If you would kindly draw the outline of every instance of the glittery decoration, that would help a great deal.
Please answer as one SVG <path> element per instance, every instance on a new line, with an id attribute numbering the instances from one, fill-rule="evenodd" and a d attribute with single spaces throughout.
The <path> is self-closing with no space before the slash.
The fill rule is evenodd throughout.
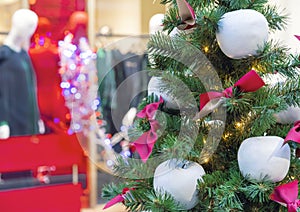
<path id="1" fill-rule="evenodd" d="M 71 125 L 67 132 L 69 135 L 76 133 L 79 135 L 83 134 L 89 141 L 97 145 L 97 149 L 98 159 L 96 163 L 99 168 L 109 173 L 113 174 L 113 166 L 116 159 L 116 155 L 112 147 L 110 137 L 105 134 L 105 130 L 103 127 L 103 122 L 101 118 L 101 114 L 98 110 L 101 103 L 100 99 L 98 96 L 98 83 L 96 63 L 97 54 L 93 52 L 89 46 L 87 40 L 84 38 L 80 38 L 78 46 L 73 43 L 73 34 L 67 34 L 64 39 L 65 40 L 59 42 L 60 66 L 61 83 L 62 93 L 65 99 L 66 105 L 69 108 L 70 112 Z M 81 136 L 78 136 L 82 146 L 85 150 L 87 154 L 94 154 L 90 150 L 84 137 L 81 141 Z"/>
<path id="2" fill-rule="evenodd" d="M 96 143 L 97 147 L 97 153 L 99 156 L 97 161 L 97 165 L 101 169 L 112 174 L 116 158 L 116 153 L 113 148 L 113 144 L 111 140 L 112 136 L 109 134 L 105 134 L 105 130 L 103 126 L 105 122 L 101 118 L 101 114 L 98 109 L 101 104 L 100 98 L 98 96 L 98 83 L 96 63 L 97 54 L 92 51 L 85 38 L 80 38 L 78 46 L 73 43 L 73 34 L 67 34 L 64 39 L 65 40 L 59 42 L 60 68 L 59 72 L 61 76 L 61 83 L 62 93 L 65 99 L 66 105 L 69 108 L 70 112 L 71 125 L 67 132 L 69 135 L 76 133 L 82 134 L 86 137 L 88 137 L 90 142 Z M 121 147 L 123 151 L 119 153 L 122 157 L 126 158 L 130 157 L 131 153 L 127 148 L 128 144 Z M 84 138 L 80 145 L 85 149 L 86 153 L 90 154 L 89 149 Z"/>
<path id="3" fill-rule="evenodd" d="M 61 67 L 59 72 L 62 80 L 60 86 L 62 89 L 62 93 L 65 99 L 66 105 L 71 110 L 71 125 L 68 132 L 69 134 L 81 132 L 86 136 L 90 130 L 90 119 L 97 109 L 99 107 L 100 101 L 97 97 L 98 82 L 97 77 L 96 60 L 97 56 L 90 48 L 86 39 L 81 37 L 78 47 L 72 43 L 73 35 L 69 34 L 63 39 L 65 40 L 59 42 L 60 65 Z"/>

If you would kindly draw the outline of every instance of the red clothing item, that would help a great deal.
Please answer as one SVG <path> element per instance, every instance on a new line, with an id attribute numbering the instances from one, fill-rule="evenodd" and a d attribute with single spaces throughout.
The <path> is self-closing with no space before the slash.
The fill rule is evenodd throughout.
<path id="1" fill-rule="evenodd" d="M 34 68 L 36 72 L 37 84 L 37 90 L 38 102 L 41 115 L 42 119 L 48 122 L 53 122 L 66 130 L 70 123 L 70 118 L 69 109 L 65 106 L 65 102 L 60 85 L 61 81 L 61 77 L 59 73 L 60 66 L 59 65 L 59 60 L 60 60 L 57 47 L 46 42 L 43 46 L 37 46 L 29 50 L 29 54 L 31 58 Z"/>
<path id="2" fill-rule="evenodd" d="M 51 25 L 49 31 L 50 33 L 51 31 L 51 37 L 54 42 L 58 42 L 58 41 L 63 39 L 65 35 L 66 27 L 69 21 L 70 17 L 74 11 L 85 11 L 86 9 L 86 5 L 85 0 L 40 0 L 30 4 L 30 9 L 37 13 L 38 17 L 45 17 L 50 20 Z"/>

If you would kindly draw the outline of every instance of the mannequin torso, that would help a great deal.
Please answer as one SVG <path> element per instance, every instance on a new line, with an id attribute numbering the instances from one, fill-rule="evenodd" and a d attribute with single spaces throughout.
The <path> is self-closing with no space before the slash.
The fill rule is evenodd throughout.
<path id="1" fill-rule="evenodd" d="M 39 119 L 39 113 L 36 96 L 36 89 L 35 74 L 27 51 L 30 43 L 30 39 L 36 28 L 37 24 L 37 15 L 31 11 L 26 9 L 22 9 L 15 12 L 12 19 L 12 28 L 4 42 L 4 45 L 0 47 L 0 121 L 5 121 L 8 125 L 10 129 L 10 136 L 21 135 L 30 135 L 39 133 L 39 129 L 38 125 Z"/>

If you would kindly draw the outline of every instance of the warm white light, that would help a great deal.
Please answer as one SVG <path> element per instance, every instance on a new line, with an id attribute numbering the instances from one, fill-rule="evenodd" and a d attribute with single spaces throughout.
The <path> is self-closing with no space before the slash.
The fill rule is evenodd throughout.
<path id="1" fill-rule="evenodd" d="M 206 52 L 206 54 L 209 50 L 209 47 L 207 46 L 205 47 L 204 48 L 204 52 Z"/>

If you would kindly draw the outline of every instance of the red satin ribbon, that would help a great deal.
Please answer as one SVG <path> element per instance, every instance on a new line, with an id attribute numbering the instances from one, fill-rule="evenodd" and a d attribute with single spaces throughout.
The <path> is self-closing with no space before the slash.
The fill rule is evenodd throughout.
<path id="1" fill-rule="evenodd" d="M 232 97 L 232 93 L 233 87 L 237 87 L 239 88 L 241 92 L 254 92 L 261 88 L 261 87 L 265 85 L 264 81 L 261 78 L 253 69 L 239 79 L 234 85 L 226 89 L 222 92 L 209 92 L 202 94 L 200 94 L 200 110 L 202 110 L 207 103 L 212 99 L 219 99 L 223 97 L 228 98 Z"/>
<path id="2" fill-rule="evenodd" d="M 283 145 L 289 141 L 293 141 L 299 143 L 300 143 L 300 119 L 299 121 L 295 122 L 294 126 L 288 133 L 284 141 Z"/>
<path id="3" fill-rule="evenodd" d="M 151 154 L 155 143 L 157 139 L 157 136 L 156 131 L 159 127 L 159 125 L 157 121 L 155 120 L 150 120 L 150 124 L 151 128 L 150 130 L 144 133 L 135 141 L 133 143 L 136 149 L 136 150 L 140 156 L 142 161 L 145 163 L 147 161 Z"/>
<path id="4" fill-rule="evenodd" d="M 163 99 L 161 96 L 160 99 L 158 102 L 152 103 L 144 107 L 143 110 L 140 111 L 137 115 L 137 117 L 142 118 L 148 118 L 149 120 L 154 118 L 155 113 L 158 109 L 160 104 L 163 103 Z"/>
<path id="5" fill-rule="evenodd" d="M 180 17 L 182 22 L 179 26 L 177 26 L 178 29 L 183 30 L 189 29 L 195 26 L 196 21 L 195 20 L 196 18 L 195 13 L 193 9 L 186 0 L 176 0 L 178 6 L 179 14 Z"/>
<path id="6" fill-rule="evenodd" d="M 122 192 L 122 194 L 120 194 L 111 199 L 109 202 L 107 202 L 103 208 L 103 210 L 108 208 L 118 203 L 124 202 L 125 198 L 124 197 L 127 193 L 128 192 L 131 190 L 133 190 L 133 188 L 124 188 Z"/>
<path id="7" fill-rule="evenodd" d="M 132 143 L 140 156 L 142 161 L 145 163 L 147 161 L 151 154 L 155 143 L 157 139 L 157 136 L 156 131 L 157 131 L 159 127 L 159 123 L 155 120 L 154 119 L 155 112 L 156 112 L 159 106 L 163 101 L 162 97 L 161 96 L 159 102 L 152 103 L 148 105 L 141 111 L 137 114 L 137 117 L 142 118 L 146 118 L 149 120 L 150 124 L 150 130 L 144 133 L 136 140 Z"/>
<path id="8" fill-rule="evenodd" d="M 297 208 L 300 207 L 300 201 L 298 198 L 298 181 L 296 180 L 289 183 L 282 185 L 276 187 L 273 192 L 270 196 L 270 199 L 276 202 L 286 204 L 288 211 L 289 212 L 297 212 Z"/>

